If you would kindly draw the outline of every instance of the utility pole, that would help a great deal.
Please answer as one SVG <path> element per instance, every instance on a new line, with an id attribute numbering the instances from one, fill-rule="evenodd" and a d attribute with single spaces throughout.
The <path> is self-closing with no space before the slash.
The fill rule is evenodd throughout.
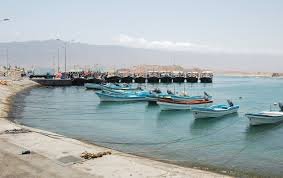
<path id="1" fill-rule="evenodd" d="M 58 69 L 57 67 L 57 73 L 59 73 L 60 67 L 59 68 L 59 63 L 60 51 L 59 52 L 60 49 L 58 47 L 57 59 L 57 63 L 58 67 L 57 65 Z"/>
<path id="2" fill-rule="evenodd" d="M 67 51 L 66 46 L 67 48 L 67 43 L 65 41 L 65 76 L 66 74 L 66 67 L 67 55 Z"/>
<path id="3" fill-rule="evenodd" d="M 9 52 L 7 47 L 6 50 L 6 60 L 7 70 L 8 72 L 9 64 Z"/>

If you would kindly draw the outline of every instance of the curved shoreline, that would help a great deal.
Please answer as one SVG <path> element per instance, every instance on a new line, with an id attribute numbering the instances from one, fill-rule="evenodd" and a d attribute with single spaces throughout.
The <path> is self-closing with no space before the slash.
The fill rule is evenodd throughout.
<path id="1" fill-rule="evenodd" d="M 101 158 L 90 160 L 80 160 L 79 163 L 69 165 L 70 169 L 75 169 L 80 174 L 86 174 L 91 176 L 118 177 L 146 177 L 150 176 L 155 177 L 173 177 L 176 175 L 180 177 L 229 177 L 224 175 L 192 168 L 183 167 L 154 160 L 121 152 L 112 150 L 112 155 Z M 32 131 L 30 133 L 11 135 L 2 134 L 0 137 L 0 141 L 3 139 L 8 142 L 27 149 L 31 149 L 31 151 L 41 155 L 47 159 L 56 162 L 53 164 L 58 164 L 58 159 L 67 153 L 72 153 L 68 155 L 78 158 L 82 150 L 92 150 L 96 152 L 101 150 L 105 150 L 107 148 L 91 143 L 87 143 L 83 140 L 73 139 L 54 133 L 17 124 L 5 119 L 6 120 L 0 119 L 0 131 L 3 133 L 4 129 L 19 128 L 25 128 Z M 11 106 L 12 97 L 18 93 L 30 87 L 36 86 L 37 85 L 28 80 L 22 80 L 17 83 L 12 81 L 7 88 L 9 91 L 1 95 L 1 101 L 2 99 L 0 116 L 3 118 L 9 116 L 9 109 L 12 109 Z M 0 87 L 1 93 L 3 90 L 3 86 Z M 72 149 L 71 146 L 76 147 L 76 149 Z M 45 145 L 45 141 L 50 144 Z M 99 167 L 100 171 L 95 170 Z M 3 145 L 1 143 L 0 150 Z M 59 148 L 61 152 L 57 152 Z M 39 146 L 32 146 L 34 145 L 41 145 Z M 5 102 L 3 105 L 3 99 Z"/>

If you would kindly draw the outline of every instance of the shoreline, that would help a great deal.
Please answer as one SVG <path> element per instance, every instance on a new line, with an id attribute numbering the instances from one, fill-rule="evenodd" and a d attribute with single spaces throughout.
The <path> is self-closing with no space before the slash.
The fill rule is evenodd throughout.
<path id="1" fill-rule="evenodd" d="M 108 155 L 104 157 L 90 160 L 85 160 L 79 159 L 79 154 L 84 151 L 87 150 L 94 152 L 109 150 L 109 149 L 84 140 L 68 138 L 68 137 L 47 131 L 45 131 L 27 126 L 21 125 L 8 119 L 9 115 L 9 111 L 11 109 L 11 102 L 16 94 L 31 87 L 36 86 L 33 82 L 24 80 L 17 83 L 11 82 L 11 86 L 6 88 L 10 89 L 9 91 L 1 95 L 1 101 L 2 99 L 0 117 L 1 115 L 0 124 L 0 132 L 14 128 L 22 128 L 30 130 L 30 133 L 23 133 L 11 135 L 3 134 L 0 135 L 0 142 L 4 141 L 8 144 L 13 144 L 20 147 L 31 150 L 33 154 L 43 156 L 43 160 L 47 160 L 52 162 L 58 166 L 58 158 L 63 157 L 68 153 L 73 153 L 68 155 L 78 159 L 80 161 L 70 161 L 70 163 L 67 167 L 77 174 L 85 176 L 86 175 L 96 177 L 96 176 L 109 177 L 176 177 L 230 177 L 225 175 L 211 172 L 207 172 L 210 170 L 204 170 L 180 166 L 170 163 L 161 162 L 153 159 L 125 153 L 119 151 L 111 150 L 113 155 Z M 0 144 L 0 150 L 2 150 L 3 144 Z M 11 155 L 15 154 L 19 157 L 18 153 L 10 153 Z M 3 86 L 0 86 L 1 93 L 3 90 Z M 45 141 L 50 144 L 45 145 Z M 72 146 L 77 148 L 72 150 Z M 62 152 L 58 153 L 58 148 Z M 102 170 L 97 171 L 97 167 Z M 40 146 L 32 146 L 34 145 L 42 145 Z M 72 145 L 70 147 L 66 145 Z"/>

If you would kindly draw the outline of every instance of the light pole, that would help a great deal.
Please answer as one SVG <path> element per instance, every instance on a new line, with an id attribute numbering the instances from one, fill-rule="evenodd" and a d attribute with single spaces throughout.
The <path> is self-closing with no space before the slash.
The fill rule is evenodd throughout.
<path id="1" fill-rule="evenodd" d="M 60 52 L 60 49 L 58 47 L 57 56 L 57 73 L 59 73 L 60 69 L 60 65 L 59 67 L 60 63 L 59 65 Z"/>
<path id="2" fill-rule="evenodd" d="M 8 74 L 9 60 L 8 61 L 9 55 L 8 46 L 6 49 L 6 64 L 7 74 Z M 8 18 L 3 18 L 5 19 L 1 19 L 0 22 L 10 21 L 10 19 Z"/>
<path id="3" fill-rule="evenodd" d="M 7 47 L 6 50 L 6 60 L 7 70 L 8 72 L 9 64 L 9 51 Z"/>
<path id="4" fill-rule="evenodd" d="M 64 46 L 64 53 L 65 53 L 64 58 L 64 62 L 65 64 L 64 65 L 65 75 L 67 71 L 67 44 L 73 42 L 74 40 L 69 41 L 65 41 L 65 42 L 58 38 L 58 39 L 55 40 L 63 42 Z M 59 48 L 58 50 L 58 55 L 59 53 Z"/>

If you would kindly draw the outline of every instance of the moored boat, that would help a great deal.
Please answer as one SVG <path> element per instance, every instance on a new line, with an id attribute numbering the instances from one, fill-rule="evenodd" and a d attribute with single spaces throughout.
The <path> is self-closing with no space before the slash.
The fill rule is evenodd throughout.
<path id="1" fill-rule="evenodd" d="M 279 103 L 280 111 L 265 111 L 257 113 L 248 113 L 244 115 L 249 119 L 250 125 L 255 125 L 270 124 L 274 124 L 279 122 L 283 122 L 283 104 L 281 103 Z"/>
<path id="2" fill-rule="evenodd" d="M 100 98 L 101 101 L 120 101 L 118 102 L 125 101 L 145 101 L 146 99 L 145 100 L 145 95 L 141 94 L 141 95 L 130 93 L 126 94 L 118 93 L 114 93 L 103 91 L 98 91 L 97 93 L 96 91 L 96 95 Z"/>
<path id="3" fill-rule="evenodd" d="M 161 110 L 189 110 L 194 106 L 209 106 L 214 102 L 211 100 L 202 100 L 184 101 L 176 101 L 172 99 L 159 99 L 157 103 L 160 106 Z"/>
<path id="4" fill-rule="evenodd" d="M 133 77 L 129 76 L 128 76 L 121 78 L 121 83 L 133 83 Z"/>
<path id="5" fill-rule="evenodd" d="M 134 78 L 134 82 L 137 83 L 145 83 L 146 82 L 146 78 L 141 76 Z"/>
<path id="6" fill-rule="evenodd" d="M 173 82 L 176 83 L 181 83 L 185 82 L 185 76 L 183 72 L 181 72 L 173 74 Z"/>
<path id="7" fill-rule="evenodd" d="M 198 97 L 198 95 L 194 96 L 182 95 L 178 95 L 172 94 L 167 97 L 169 97 L 176 101 L 186 101 L 201 100 L 211 100 L 212 98 L 212 96 L 208 94 L 205 91 L 203 96 L 199 95 Z"/>
<path id="8" fill-rule="evenodd" d="M 203 83 L 212 83 L 213 79 L 213 72 L 209 71 L 203 71 L 200 75 L 200 82 Z"/>
<path id="9" fill-rule="evenodd" d="M 141 90 L 141 88 L 139 87 L 134 87 L 133 85 L 125 84 L 111 83 L 109 83 L 105 85 L 102 85 L 102 89 L 105 90 Z"/>
<path id="10" fill-rule="evenodd" d="M 87 88 L 86 89 L 102 90 L 104 85 L 103 84 L 89 83 L 85 83 L 85 85 L 83 85 Z"/>
<path id="11" fill-rule="evenodd" d="M 106 82 L 113 83 L 119 83 L 121 79 L 121 77 L 117 76 L 107 76 L 105 79 Z"/>
<path id="12" fill-rule="evenodd" d="M 197 83 L 198 82 L 199 74 L 198 72 L 188 72 L 186 76 L 186 79 L 187 83 Z"/>
<path id="13" fill-rule="evenodd" d="M 220 117 L 234 113 L 238 112 L 239 107 L 238 105 L 234 105 L 229 99 L 228 101 L 228 105 L 222 104 L 217 105 L 213 105 L 209 107 L 194 107 L 192 108 L 192 112 L 194 116 L 196 119 L 203 118 L 215 118 Z"/>

